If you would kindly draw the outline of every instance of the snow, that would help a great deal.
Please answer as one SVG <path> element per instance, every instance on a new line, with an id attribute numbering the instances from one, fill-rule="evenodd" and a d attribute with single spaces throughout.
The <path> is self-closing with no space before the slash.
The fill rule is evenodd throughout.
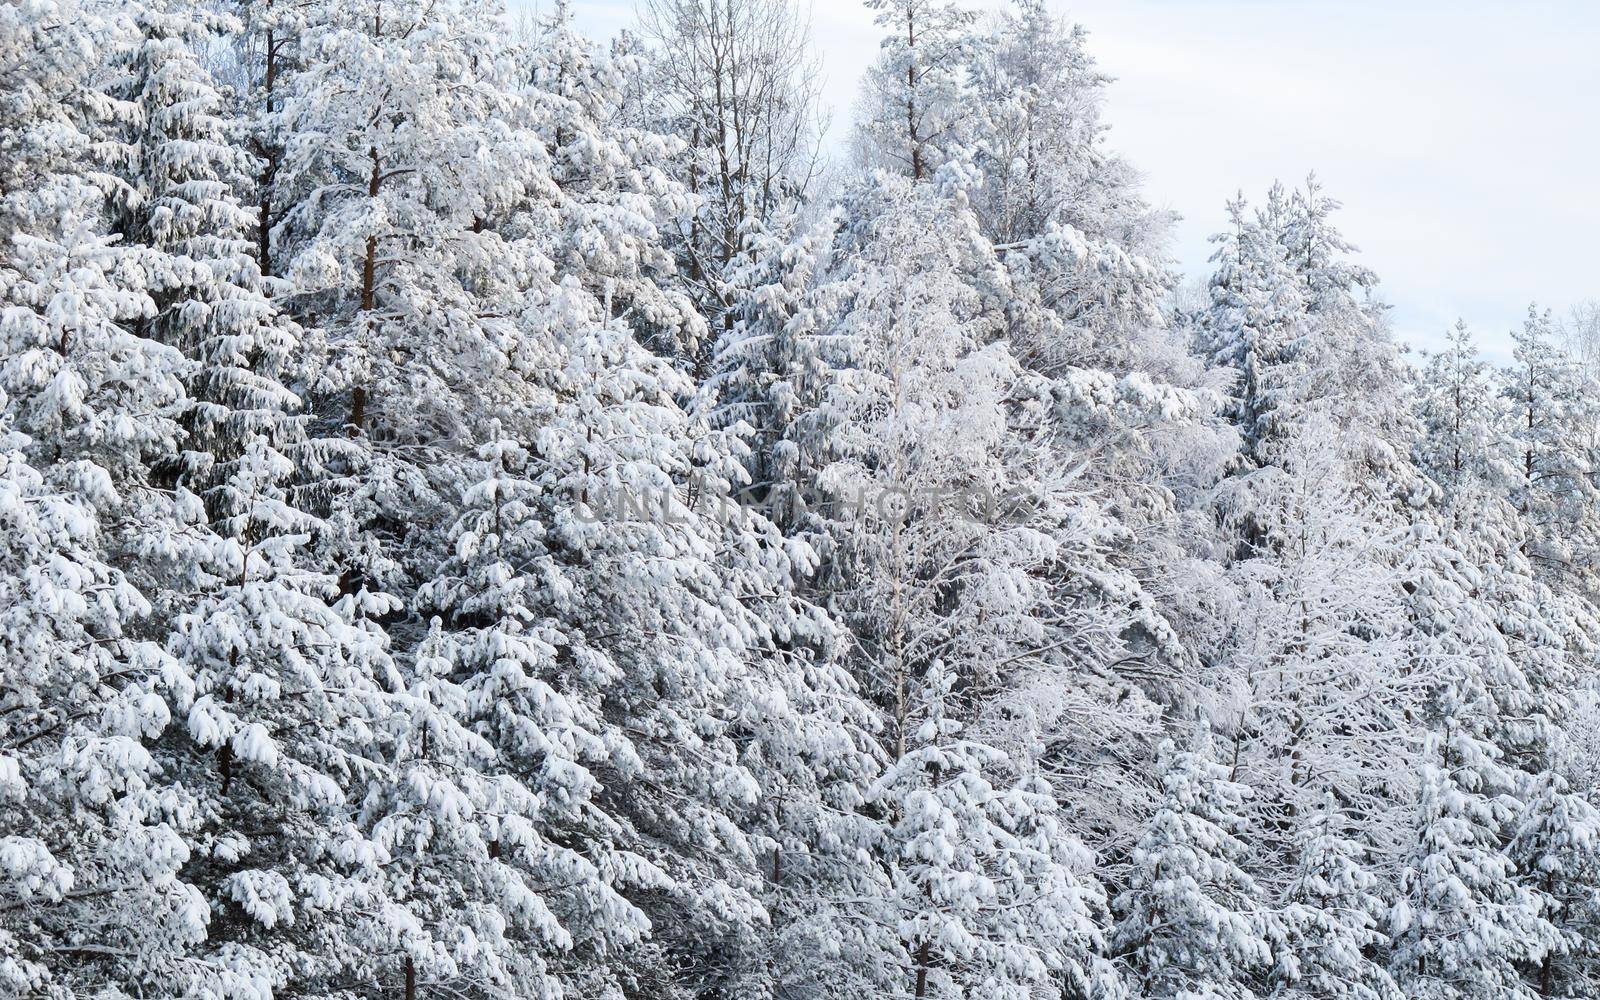
<path id="1" fill-rule="evenodd" d="M 1437 356 L 1404 359 L 1330 197 L 1315 180 L 1232 201 L 1204 297 L 1180 296 L 1163 247 L 1170 224 L 1109 145 L 1091 37 L 1031 0 L 984 19 L 950 0 L 873 0 L 886 43 L 864 86 L 852 161 L 819 176 L 803 12 L 787 0 L 651 0 L 642 32 L 600 44 L 577 33 L 568 5 L 512 31 L 487 0 L 97 4 L 41 0 L 0 10 L 0 448 L 0 994 L 239 998 L 360 995 L 710 998 L 1519 1000 L 1600 993 L 1600 713 L 1592 689 L 1600 626 L 1600 388 L 1532 309 L 1508 365 L 1483 361 L 1464 322 Z"/>

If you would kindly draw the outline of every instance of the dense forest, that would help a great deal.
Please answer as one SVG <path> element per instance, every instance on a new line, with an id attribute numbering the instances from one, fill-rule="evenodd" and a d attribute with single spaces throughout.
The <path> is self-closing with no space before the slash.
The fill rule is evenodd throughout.
<path id="1" fill-rule="evenodd" d="M 1176 274 L 1170 227 L 1109 135 L 1091 37 L 1038 0 L 978 13 L 942 0 L 868 0 L 884 38 L 844 142 L 827 141 L 804 9 L 786 0 L 647 0 L 634 33 L 583 38 L 568 7 L 521 19 L 485 0 L 3 0 L 0 4 L 0 996 L 402 1000 L 936 1000 L 1509 1000 L 1600 996 L 1600 717 L 1593 680 L 1600 651 L 1600 388 L 1546 313 L 1531 309 L 1508 364 L 1482 358 L 1465 323 L 1437 354 L 1408 353 L 1316 180 L 1229 201 L 1208 277 Z"/>

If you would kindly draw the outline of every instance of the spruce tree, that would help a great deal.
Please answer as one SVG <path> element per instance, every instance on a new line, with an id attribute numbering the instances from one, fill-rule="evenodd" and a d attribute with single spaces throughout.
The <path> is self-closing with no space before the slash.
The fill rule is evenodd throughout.
<path id="1" fill-rule="evenodd" d="M 1282 937 L 1273 971 L 1277 995 L 1353 1000 L 1399 1000 L 1402 995 L 1382 964 L 1373 960 L 1373 954 L 1388 943 L 1381 929 L 1386 909 L 1383 884 L 1371 869 L 1368 850 L 1351 835 L 1349 819 L 1330 792 L 1316 812 L 1308 815 L 1295 840 L 1300 863 L 1278 923 Z"/>
<path id="2" fill-rule="evenodd" d="M 1250 790 L 1227 778 L 1227 769 L 1215 760 L 1210 728 L 1201 723 L 1182 751 L 1170 740 L 1162 746 L 1159 774 L 1163 796 L 1134 852 L 1128 885 L 1115 900 L 1119 918 L 1112 945 L 1141 985 L 1144 995 L 1152 997 L 1210 997 L 1246 1000 L 1257 995 L 1255 985 L 1270 962 L 1267 921 L 1254 897 L 1255 883 L 1242 867 L 1246 855 L 1243 807 Z"/>
<path id="3" fill-rule="evenodd" d="M 1400 876 L 1399 895 L 1388 920 L 1393 943 L 1389 968 L 1407 995 L 1453 1000 L 1532 996 L 1522 978 L 1521 965 L 1538 962 L 1561 942 L 1542 912 L 1538 897 L 1515 877 L 1516 867 L 1503 849 L 1509 825 L 1515 819 L 1516 807 L 1503 790 L 1508 782 L 1496 748 L 1475 734 L 1467 723 L 1481 710 L 1484 696 L 1469 680 L 1459 688 L 1450 684 L 1440 695 L 1436 727 L 1430 736 L 1419 791 L 1415 845 Z"/>

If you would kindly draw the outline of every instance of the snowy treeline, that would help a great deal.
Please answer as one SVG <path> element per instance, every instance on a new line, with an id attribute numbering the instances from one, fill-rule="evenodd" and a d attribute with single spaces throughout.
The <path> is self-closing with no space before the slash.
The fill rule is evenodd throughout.
<path id="1" fill-rule="evenodd" d="M 484 0 L 4 0 L 0 34 L 0 996 L 742 1000 L 793 998 L 1506 1000 L 1600 994 L 1600 720 L 1590 693 L 1600 631 L 1600 392 L 1532 311 L 1508 367 L 1481 360 L 1464 325 L 1437 356 L 1404 359 L 1327 196 L 1313 182 L 1230 204 L 1205 297 L 1182 293 L 1165 249 L 1170 218 L 1143 201 L 1134 169 L 1109 151 L 1087 36 L 1034 0 L 982 19 L 942 0 L 871 0 L 885 40 L 859 107 L 848 167 L 824 165 L 802 12 L 784 0 L 653 0 L 641 34 L 599 44 L 575 32 L 569 9 L 520 27 Z"/>

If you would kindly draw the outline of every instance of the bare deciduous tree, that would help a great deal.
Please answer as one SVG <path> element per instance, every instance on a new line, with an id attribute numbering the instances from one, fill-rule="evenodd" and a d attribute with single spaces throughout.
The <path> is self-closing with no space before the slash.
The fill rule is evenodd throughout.
<path id="1" fill-rule="evenodd" d="M 1600 374 L 1600 299 L 1586 299 L 1572 306 L 1567 315 L 1558 321 L 1556 327 L 1557 335 L 1562 345 L 1572 357 L 1580 362 L 1593 373 Z"/>
<path id="2" fill-rule="evenodd" d="M 644 32 L 655 44 L 659 112 L 667 129 L 681 136 L 689 147 L 683 179 L 702 201 L 686 224 L 682 239 L 688 274 L 717 329 L 731 325 L 734 296 L 728 273 L 747 247 L 751 226 L 763 224 L 804 195 L 817 173 L 825 118 L 819 105 L 820 71 L 811 51 L 808 14 L 789 0 L 645 0 L 641 16 Z"/>

